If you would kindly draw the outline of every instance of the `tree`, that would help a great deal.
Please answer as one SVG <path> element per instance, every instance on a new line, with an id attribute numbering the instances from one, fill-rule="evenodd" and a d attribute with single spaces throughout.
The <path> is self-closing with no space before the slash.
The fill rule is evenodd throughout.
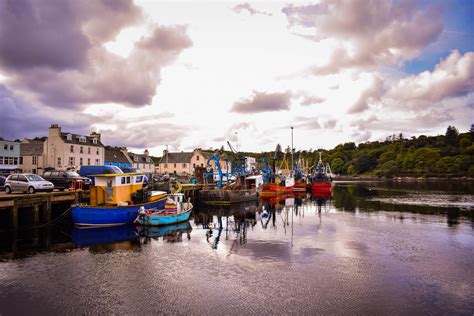
<path id="1" fill-rule="evenodd" d="M 446 144 L 453 145 L 455 145 L 457 142 L 457 138 L 459 134 L 458 130 L 453 126 L 448 126 L 447 131 L 446 129 L 445 140 Z"/>
<path id="2" fill-rule="evenodd" d="M 339 174 L 343 173 L 344 169 L 344 161 L 340 158 L 336 158 L 331 161 L 331 169 L 335 174 Z"/>
<path id="3" fill-rule="evenodd" d="M 276 146 L 274 156 L 275 159 L 279 160 L 283 158 L 283 154 L 281 145 L 278 143 Z"/>

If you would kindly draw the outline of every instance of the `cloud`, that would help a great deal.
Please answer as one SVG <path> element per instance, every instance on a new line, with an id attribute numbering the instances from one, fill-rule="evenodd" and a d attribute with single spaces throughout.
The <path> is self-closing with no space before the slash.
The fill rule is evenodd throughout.
<path id="1" fill-rule="evenodd" d="M 0 84 L 0 115 L 1 119 L 0 130 L 0 136 L 6 139 L 13 139 L 29 137 L 47 136 L 48 128 L 52 122 L 58 123 L 62 126 L 77 133 L 84 134 L 88 134 L 92 123 L 103 119 L 104 118 L 83 114 L 72 113 L 67 111 L 59 114 L 55 111 L 46 111 L 41 107 L 35 106 L 15 94 L 5 86 Z"/>
<path id="2" fill-rule="evenodd" d="M 304 95 L 300 104 L 304 106 L 307 106 L 324 102 L 326 100 L 322 98 L 316 96 Z"/>
<path id="3" fill-rule="evenodd" d="M 243 4 L 239 4 L 233 7 L 232 10 L 237 13 L 242 13 L 243 11 L 247 11 L 248 13 L 252 15 L 259 14 L 263 15 L 272 16 L 272 14 L 267 12 L 261 11 L 255 9 L 248 3 L 241 3 Z"/>
<path id="4" fill-rule="evenodd" d="M 253 113 L 275 111 L 289 110 L 290 105 L 291 101 L 291 92 L 287 91 L 283 93 L 276 92 L 272 93 L 253 91 L 253 96 L 246 98 L 240 100 L 234 103 L 231 109 L 232 112 L 243 113 Z"/>
<path id="5" fill-rule="evenodd" d="M 418 11 L 413 1 L 398 1 L 394 2 L 386 0 L 374 1 L 338 1 L 322 0 L 319 4 L 297 5 L 289 4 L 281 10 L 286 16 L 290 28 L 297 29 L 310 30 L 310 34 L 304 33 L 298 34 L 304 37 L 318 42 L 330 38 L 338 41 L 327 64 L 314 66 L 311 72 L 322 75 L 336 73 L 346 68 L 364 68 L 390 64 L 396 64 L 418 56 L 423 48 L 437 39 L 442 30 L 441 11 L 439 7 L 429 7 Z"/>
<path id="6" fill-rule="evenodd" d="M 137 41 L 128 57 L 122 57 L 108 51 L 103 44 L 112 39 L 125 27 L 142 20 L 141 11 L 130 1 L 60 1 L 58 6 L 55 1 L 24 1 L 2 2 L 0 12 L 0 63 L 6 71 L 9 87 L 26 95 L 46 106 L 61 108 L 82 108 L 85 104 L 116 103 L 137 107 L 151 103 L 161 79 L 161 71 L 163 67 L 173 62 L 182 50 L 191 46 L 192 42 L 187 35 L 185 26 L 165 26 L 155 25 L 150 34 Z M 13 31 L 18 27 L 21 35 L 25 34 L 24 39 Z"/>
<path id="7" fill-rule="evenodd" d="M 382 79 L 377 76 L 373 76 L 370 85 L 364 90 L 356 101 L 349 109 L 347 113 L 350 114 L 354 114 L 363 112 L 369 108 L 369 104 L 374 102 L 379 101 L 385 92 L 384 83 Z"/>
<path id="8" fill-rule="evenodd" d="M 434 71 L 425 71 L 419 74 L 410 76 L 402 79 L 392 86 L 387 96 L 402 102 L 423 101 L 434 102 L 438 102 L 446 98 L 464 96 L 474 91 L 474 52 L 466 52 L 463 56 L 456 49 L 445 59 L 440 61 L 435 67 Z"/>

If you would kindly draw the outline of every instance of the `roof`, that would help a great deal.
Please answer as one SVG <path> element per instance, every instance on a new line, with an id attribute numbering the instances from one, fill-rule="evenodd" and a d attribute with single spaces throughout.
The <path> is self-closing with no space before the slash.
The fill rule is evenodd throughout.
<path id="1" fill-rule="evenodd" d="M 166 153 L 163 157 L 161 161 L 161 163 L 190 163 L 193 155 L 193 152 L 174 152 L 176 153 L 169 152 L 171 153 Z"/>
<path id="2" fill-rule="evenodd" d="M 128 154 L 130 158 L 131 158 L 133 163 L 137 163 L 152 164 L 154 165 L 154 163 L 150 156 L 149 156 L 142 154 L 137 154 L 130 152 Z M 135 157 L 137 157 L 137 160 L 135 160 Z"/>
<path id="3" fill-rule="evenodd" d="M 62 140 L 66 143 L 74 144 L 91 146 L 100 147 L 104 147 L 99 138 L 97 138 L 97 144 L 94 144 L 93 141 L 94 137 L 80 135 L 69 133 L 60 132 Z M 85 137 L 85 142 L 78 141 L 81 137 Z M 70 140 L 67 139 L 67 135 L 70 135 L 68 134 L 72 135 L 72 139 Z"/>
<path id="4" fill-rule="evenodd" d="M 20 156 L 39 156 L 43 154 L 43 142 L 39 141 L 32 141 L 29 143 L 21 143 L 20 146 Z"/>
<path id="5" fill-rule="evenodd" d="M 130 163 L 130 162 L 122 151 L 122 149 L 118 147 L 114 147 L 106 146 L 105 149 L 105 154 L 104 161 L 106 162 L 125 163 Z"/>

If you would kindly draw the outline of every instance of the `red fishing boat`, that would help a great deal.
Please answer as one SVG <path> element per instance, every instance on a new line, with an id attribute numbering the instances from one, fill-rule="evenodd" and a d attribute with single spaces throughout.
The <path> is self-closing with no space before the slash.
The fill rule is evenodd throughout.
<path id="1" fill-rule="evenodd" d="M 320 194 L 326 194 L 331 192 L 332 188 L 332 175 L 330 167 L 328 163 L 324 166 L 321 159 L 321 152 L 320 157 L 318 163 L 316 167 L 316 173 L 312 174 L 310 179 L 311 183 L 311 193 L 315 195 Z"/>

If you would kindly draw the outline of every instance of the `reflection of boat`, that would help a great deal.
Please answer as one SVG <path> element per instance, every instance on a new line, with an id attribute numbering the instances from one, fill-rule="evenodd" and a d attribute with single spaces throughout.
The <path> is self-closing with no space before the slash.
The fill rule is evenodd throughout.
<path id="1" fill-rule="evenodd" d="M 318 212 L 321 212 L 323 205 L 325 208 L 326 204 L 326 201 L 331 199 L 332 197 L 332 191 L 323 191 L 325 192 L 320 192 L 318 193 L 312 192 L 311 199 L 316 202 Z"/>
<path id="2" fill-rule="evenodd" d="M 139 235 L 144 237 L 155 238 L 164 236 L 172 233 L 181 232 L 185 232 L 190 233 L 193 229 L 188 221 L 176 224 L 164 226 L 139 226 L 138 229 Z"/>
<path id="3" fill-rule="evenodd" d="M 182 193 L 176 193 L 169 196 L 164 208 L 165 209 L 149 210 L 140 210 L 136 221 L 140 224 L 145 225 L 158 226 L 174 224 L 181 222 L 187 221 L 190 215 L 193 208 L 192 203 L 188 202 L 183 202 L 184 194 Z"/>
<path id="4" fill-rule="evenodd" d="M 89 246 L 99 244 L 107 244 L 125 241 L 132 240 L 137 238 L 133 225 L 123 225 L 121 226 L 107 227 L 99 228 L 81 229 L 74 227 L 72 234 L 72 240 L 75 245 L 81 247 L 85 246 Z"/>
<path id="5" fill-rule="evenodd" d="M 79 226 L 111 226 L 131 223 L 136 219 L 139 208 L 150 209 L 163 208 L 166 198 L 166 192 L 160 192 L 157 194 L 152 194 L 150 200 L 147 194 L 143 189 L 144 174 L 128 173 L 126 174 L 111 174 L 95 175 L 95 185 L 90 188 L 90 205 L 73 205 L 72 210 L 72 215 L 74 223 Z"/>

